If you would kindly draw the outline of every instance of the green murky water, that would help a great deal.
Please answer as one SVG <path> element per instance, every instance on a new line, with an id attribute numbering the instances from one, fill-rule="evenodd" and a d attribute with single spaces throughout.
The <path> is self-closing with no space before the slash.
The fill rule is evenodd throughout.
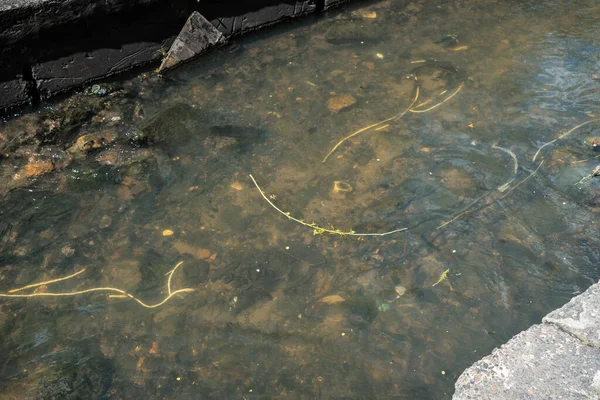
<path id="1" fill-rule="evenodd" d="M 593 80 L 600 55 L 600 5 L 595 1 L 452 1 L 386 1 L 355 4 L 324 16 L 246 37 L 162 79 L 151 73 L 112 85 L 104 95 L 95 88 L 0 125 L 3 158 L 0 167 L 0 292 L 85 271 L 71 279 L 14 293 L 68 293 L 96 287 L 118 287 L 148 304 L 160 303 L 171 291 L 191 287 L 155 309 L 144 308 L 130 298 L 109 297 L 106 291 L 68 297 L 1 298 L 0 306 L 0 399 L 148 398 L 153 399 L 231 398 L 363 398 L 450 399 L 454 382 L 463 369 L 599 279 L 599 185 L 594 179 L 574 185 L 598 164 L 592 145 L 599 125 L 591 123 L 545 148 L 532 160 L 539 147 L 571 128 L 598 116 L 600 82 Z M 329 229 L 373 233 L 410 228 L 384 237 L 321 236 L 281 215 L 262 198 L 248 175 L 252 173 L 270 201 L 293 216 Z M 383 123 L 344 142 L 324 164 L 321 160 L 338 141 L 361 128 L 403 113 L 414 98 L 418 86 L 420 111 L 448 99 L 437 108 Z M 168 273 L 183 260 L 167 287 Z M 447 279 L 433 286 L 448 268 Z M 15 135 L 28 138 L 19 145 Z"/>

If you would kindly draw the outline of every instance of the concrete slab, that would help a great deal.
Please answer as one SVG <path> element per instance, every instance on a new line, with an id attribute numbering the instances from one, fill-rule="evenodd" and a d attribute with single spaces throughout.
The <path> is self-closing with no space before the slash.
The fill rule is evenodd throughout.
<path id="1" fill-rule="evenodd" d="M 160 0 L 112 0 L 108 1 L 86 0 L 1 0 L 0 5 L 0 47 L 8 46 L 27 39 L 46 29 L 82 20 L 94 16 L 122 12 L 141 6 L 160 2 Z"/>
<path id="2" fill-rule="evenodd" d="M 571 335 L 552 325 L 542 324 L 533 327 L 517 335 L 507 343 L 463 372 L 455 384 L 456 390 L 453 400 L 486 400 L 577 399 L 598 399 L 600 382 L 600 350 L 582 343 Z"/>
<path id="3" fill-rule="evenodd" d="M 584 343 L 600 349 L 600 284 L 593 285 L 582 294 L 574 298 L 562 307 L 548 314 L 543 320 L 543 323 L 552 324 L 576 337 Z"/>
<path id="4" fill-rule="evenodd" d="M 147 64 L 160 59 L 162 44 L 149 42 L 136 42 L 124 44 L 121 48 L 105 48 L 97 49 L 86 52 L 79 52 L 66 56 L 33 65 L 32 72 L 40 98 L 45 99 L 57 93 L 76 88 L 96 79 L 113 75 L 141 65 Z"/>

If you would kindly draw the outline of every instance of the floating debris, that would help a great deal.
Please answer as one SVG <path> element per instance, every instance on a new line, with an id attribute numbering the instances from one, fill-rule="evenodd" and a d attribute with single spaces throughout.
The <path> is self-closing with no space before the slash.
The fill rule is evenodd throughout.
<path id="1" fill-rule="evenodd" d="M 600 176 L 600 165 L 599 165 L 594 168 L 594 169 L 590 174 L 586 176 L 576 183 L 576 185 L 579 185 L 585 182 L 586 181 L 598 176 Z"/>
<path id="2" fill-rule="evenodd" d="M 517 174 L 519 166 L 518 159 L 514 152 L 513 152 L 509 149 L 501 147 L 496 144 L 495 144 L 491 146 L 493 149 L 497 149 L 502 151 L 508 154 L 512 157 L 514 163 L 513 166 L 513 174 Z"/>
<path id="3" fill-rule="evenodd" d="M 593 119 L 578 125 L 566 132 L 560 135 L 556 138 L 551 141 L 546 143 L 540 147 L 533 157 L 532 161 L 535 161 L 542 150 L 546 147 L 570 135 L 578 129 L 586 125 L 591 123 L 600 121 L 600 119 Z"/>
<path id="4" fill-rule="evenodd" d="M 332 229 L 322 228 L 314 222 L 308 223 L 300 219 L 293 217 L 290 212 L 285 212 L 276 206 L 265 194 L 251 174 L 249 176 L 265 201 L 278 212 L 288 218 L 288 219 L 307 227 L 313 229 L 313 235 L 321 235 L 325 233 L 342 236 L 384 236 L 407 230 L 409 228 L 403 228 L 381 233 L 357 233 L 353 230 L 347 231 L 343 231 L 334 228 Z"/>
<path id="5" fill-rule="evenodd" d="M 0 297 L 15 298 L 48 297 L 60 297 L 75 296 L 95 292 L 99 292 L 118 293 L 116 294 L 109 294 L 108 298 L 129 298 L 135 301 L 142 306 L 146 308 L 155 308 L 164 304 L 174 296 L 181 293 L 185 293 L 195 291 L 191 288 L 186 288 L 172 291 L 171 286 L 172 276 L 178 268 L 184 262 L 179 262 L 168 274 L 167 286 L 168 294 L 163 300 L 158 303 L 149 305 L 131 294 L 121 289 L 110 287 L 98 287 L 72 292 L 37 292 L 26 294 L 14 294 L 17 292 L 63 281 L 70 279 L 84 272 L 85 268 L 75 273 L 68 276 L 47 281 L 32 284 L 19 288 L 10 290 L 8 293 L 0 293 Z"/>
<path id="6" fill-rule="evenodd" d="M 481 209 L 474 208 L 475 205 L 488 196 L 492 195 L 496 192 L 505 193 L 500 199 L 504 199 L 509 194 L 524 183 L 536 173 L 544 162 L 543 160 L 538 167 L 529 175 L 521 181 L 511 188 L 512 184 L 516 178 L 519 165 L 517 157 L 511 150 L 494 145 L 491 147 L 505 152 L 511 156 L 513 160 L 513 176 L 508 181 L 494 189 L 488 191 L 476 199 L 451 219 L 443 223 L 436 228 L 436 231 L 460 218 Z M 484 208 L 490 207 L 492 203 L 488 203 Z"/>
<path id="7" fill-rule="evenodd" d="M 398 120 L 404 117 L 408 112 L 415 113 L 423 113 L 428 112 L 446 103 L 462 90 L 464 83 L 462 71 L 448 63 L 442 62 L 435 60 L 421 60 L 411 62 L 423 64 L 413 69 L 410 77 L 415 81 L 415 98 L 411 104 L 402 112 L 396 115 L 360 129 L 344 138 L 337 143 L 323 159 L 324 164 L 331 154 L 342 144 L 349 139 L 363 132 L 373 129 L 376 131 L 387 127 L 386 123 L 394 120 Z M 454 91 L 448 95 L 441 101 L 425 109 L 420 109 L 434 100 L 430 99 L 414 107 L 413 107 L 419 97 L 421 84 L 418 78 L 419 74 L 431 73 L 433 71 L 444 77 L 449 82 L 454 82 L 458 79 L 460 82 Z M 440 97 L 448 93 L 448 89 L 441 92 Z"/>
<path id="8" fill-rule="evenodd" d="M 469 49 L 469 46 L 463 45 L 464 46 L 460 46 L 449 48 L 447 50 L 456 52 L 460 51 L 464 51 Z"/>
<path id="9" fill-rule="evenodd" d="M 434 287 L 443 281 L 447 279 L 448 274 L 450 270 L 451 269 L 446 269 L 440 276 L 438 280 L 431 286 Z"/>
<path id="10" fill-rule="evenodd" d="M 405 111 L 399 115 L 394 116 L 378 122 L 369 126 L 363 128 L 347 136 L 338 142 L 330 151 L 324 158 L 322 162 L 325 163 L 331 154 L 342 144 L 349 139 L 359 134 L 368 130 L 382 125 L 392 120 L 401 118 L 407 113 L 417 100 L 419 95 L 419 89 L 417 86 L 415 97 L 413 101 Z"/>

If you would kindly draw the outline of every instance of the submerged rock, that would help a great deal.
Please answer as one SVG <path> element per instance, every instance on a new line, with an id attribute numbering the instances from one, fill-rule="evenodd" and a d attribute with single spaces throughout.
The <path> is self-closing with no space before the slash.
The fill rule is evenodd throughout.
<path id="1" fill-rule="evenodd" d="M 184 103 L 178 103 L 159 112 L 151 117 L 141 125 L 137 137 L 137 141 L 145 141 L 153 143 L 163 143 L 180 149 L 191 141 L 202 142 L 206 151 L 211 148 L 218 152 L 225 147 L 229 147 L 239 151 L 246 149 L 260 140 L 266 133 L 262 130 L 254 127 L 233 125 L 226 122 L 224 117 L 216 113 L 211 113 L 205 110 L 201 110 Z M 206 138 L 228 138 L 228 140 L 215 140 L 207 141 Z"/>
<path id="2" fill-rule="evenodd" d="M 448 48 L 453 47 L 458 45 L 458 35 L 454 34 L 449 34 L 451 35 L 447 35 L 440 39 L 434 42 L 434 43 L 439 45 L 444 48 Z"/>
<path id="3" fill-rule="evenodd" d="M 340 21 L 333 24 L 331 28 L 325 33 L 325 39 L 331 43 L 341 43 L 339 44 L 363 41 L 376 42 L 382 40 L 384 33 L 384 28 L 380 25 L 375 23 L 371 23 L 351 21 Z"/>
<path id="4" fill-rule="evenodd" d="M 329 109 L 333 112 L 338 112 L 351 106 L 356 104 L 357 100 L 350 94 L 338 96 L 329 99 L 327 104 Z"/>
<path id="5" fill-rule="evenodd" d="M 23 174 L 27 177 L 34 177 L 48 173 L 54 170 L 54 164 L 49 160 L 40 159 L 37 157 L 33 157 L 29 159 L 29 161 L 23 168 Z"/>
<path id="6" fill-rule="evenodd" d="M 105 130 L 97 133 L 87 134 L 80 136 L 75 143 L 75 144 L 68 149 L 68 153 L 78 156 L 83 156 L 89 151 L 93 149 L 97 149 L 102 148 L 115 141 L 117 137 L 116 131 L 109 130 Z"/>
<path id="7" fill-rule="evenodd" d="M 191 136 L 190 132 L 195 131 L 196 136 L 198 134 L 197 129 L 199 125 L 207 122 L 202 114 L 189 105 L 180 103 L 171 106 L 160 111 L 152 116 L 141 125 L 137 136 L 139 140 L 155 143 L 175 141 L 179 142 Z"/>

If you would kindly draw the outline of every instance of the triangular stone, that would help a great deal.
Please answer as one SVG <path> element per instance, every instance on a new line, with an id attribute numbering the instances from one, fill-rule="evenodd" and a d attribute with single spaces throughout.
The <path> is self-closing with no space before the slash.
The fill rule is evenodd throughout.
<path id="1" fill-rule="evenodd" d="M 209 49 L 215 46 L 224 44 L 226 40 L 222 33 L 215 28 L 210 22 L 199 13 L 194 11 L 187 20 L 184 26 L 175 40 L 166 56 L 163 60 L 158 72 L 172 68 L 181 63 L 189 60 L 205 52 Z"/>

